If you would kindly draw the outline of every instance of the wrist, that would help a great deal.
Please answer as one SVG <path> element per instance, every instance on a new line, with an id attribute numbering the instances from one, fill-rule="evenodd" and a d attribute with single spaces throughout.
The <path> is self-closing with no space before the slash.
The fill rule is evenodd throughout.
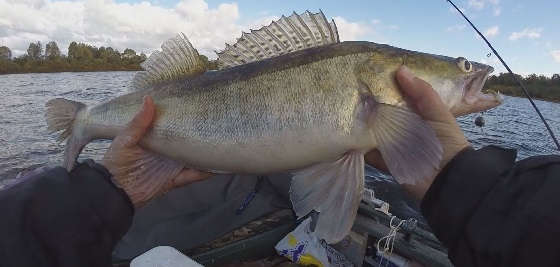
<path id="1" fill-rule="evenodd" d="M 113 182 L 113 177 L 110 171 L 104 166 L 95 162 L 91 159 L 87 159 L 75 167 L 70 173 L 70 177 L 80 181 L 84 188 L 88 188 L 87 193 L 97 194 L 94 196 L 88 198 L 97 203 L 95 206 L 101 207 L 108 206 L 113 206 L 109 210 L 113 209 L 117 206 L 128 206 L 133 214 L 134 210 L 134 204 L 126 191 L 117 184 Z M 115 194 L 109 192 L 111 191 L 117 192 Z M 97 188 L 96 191 L 90 188 Z M 98 181 L 102 179 L 102 183 Z M 102 190 L 100 188 L 106 188 Z"/>
<path id="2" fill-rule="evenodd" d="M 101 166 L 109 173 L 108 180 L 109 178 L 110 182 L 114 187 L 122 192 L 126 197 L 129 201 L 132 207 L 136 209 L 142 206 L 141 199 L 137 193 L 138 189 L 135 189 L 135 185 L 133 177 L 125 170 L 120 169 L 115 167 L 111 163 L 104 160 L 103 162 L 104 166 L 99 164 L 96 165 Z"/>
<path id="3" fill-rule="evenodd" d="M 455 157 L 460 154 L 464 151 L 472 149 L 471 145 L 466 139 L 463 135 L 460 136 L 455 136 L 452 138 L 445 138 L 440 136 L 440 140 L 442 140 L 443 152 L 442 160 L 438 169 L 434 173 L 431 177 L 427 177 L 421 181 L 420 181 L 415 184 L 403 184 L 403 187 L 414 197 L 421 202 L 431 186 L 434 182 L 436 178 Z"/>

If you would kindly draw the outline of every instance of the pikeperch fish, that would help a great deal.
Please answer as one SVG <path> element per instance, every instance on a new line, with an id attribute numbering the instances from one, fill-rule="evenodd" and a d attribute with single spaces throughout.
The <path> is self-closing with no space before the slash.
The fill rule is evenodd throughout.
<path id="1" fill-rule="evenodd" d="M 401 183 L 414 183 L 435 173 L 442 159 L 442 148 L 433 129 L 407 106 L 397 86 L 394 75 L 399 66 L 406 65 L 414 74 L 430 83 L 455 115 L 477 112 L 497 106 L 502 102 L 500 95 L 484 95 L 480 91 L 493 68 L 461 58 L 454 58 L 411 51 L 371 42 L 340 42 L 334 20 L 329 22 L 321 12 L 297 14 L 282 18 L 269 25 L 242 35 L 235 44 L 218 53 L 219 71 L 207 71 L 197 52 L 185 36 L 181 34 L 163 43 L 161 52 L 155 52 L 141 65 L 145 69 L 133 78 L 133 91 L 96 106 L 87 106 L 81 103 L 63 99 L 53 99 L 46 103 L 48 130 L 61 132 L 61 140 L 67 139 L 63 165 L 71 171 L 82 148 L 93 139 L 113 139 L 141 108 L 143 95 L 151 95 L 156 106 L 156 117 L 153 127 L 141 142 L 141 146 L 153 152 L 153 156 L 141 160 L 132 172 L 135 179 L 142 179 L 146 185 L 163 183 L 162 179 L 187 167 L 219 173 L 266 174 L 289 171 L 294 173 L 290 195 L 297 216 L 303 216 L 314 210 L 319 212 L 315 233 L 329 243 L 340 241 L 350 230 L 356 215 L 364 186 L 364 154 L 375 148 L 379 150 L 394 177 Z"/>

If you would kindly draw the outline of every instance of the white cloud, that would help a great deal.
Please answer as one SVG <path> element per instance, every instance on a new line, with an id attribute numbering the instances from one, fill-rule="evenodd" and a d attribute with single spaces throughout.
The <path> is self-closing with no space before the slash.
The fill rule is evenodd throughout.
<path id="1" fill-rule="evenodd" d="M 495 36 L 499 34 L 499 28 L 498 26 L 494 26 L 489 28 L 485 31 L 485 36 L 490 37 L 491 37 Z"/>
<path id="2" fill-rule="evenodd" d="M 513 41 L 524 38 L 532 39 L 536 39 L 541 37 L 541 34 L 543 30 L 543 28 L 526 28 L 519 32 L 514 32 L 510 34 L 509 39 Z"/>
<path id="3" fill-rule="evenodd" d="M 467 4 L 470 9 L 478 10 L 482 10 L 487 7 L 492 7 L 493 9 L 493 15 L 498 17 L 501 13 L 500 0 L 468 0 Z"/>
<path id="4" fill-rule="evenodd" d="M 469 0 L 468 3 L 469 7 L 472 7 L 476 9 L 480 9 L 484 8 L 485 4 L 485 1 L 483 0 Z"/>
<path id="5" fill-rule="evenodd" d="M 501 9 L 500 7 L 496 7 L 495 9 L 494 7 L 494 16 L 499 16 L 501 13 Z"/>
<path id="6" fill-rule="evenodd" d="M 342 17 L 338 16 L 334 18 L 334 19 L 338 29 L 340 39 L 343 41 L 362 40 L 368 35 L 374 32 L 373 28 L 368 24 L 357 22 L 351 22 Z"/>
<path id="7" fill-rule="evenodd" d="M 280 19 L 280 17 L 276 16 L 269 16 L 271 15 L 263 17 L 262 17 L 248 23 L 247 25 L 248 29 L 253 29 L 255 30 L 260 28 L 263 26 L 268 25 L 273 21 Z"/>
<path id="8" fill-rule="evenodd" d="M 464 30 L 466 27 L 466 25 L 465 24 L 462 24 L 458 25 L 448 26 L 446 29 L 447 32 L 456 32 Z"/>
<path id="9" fill-rule="evenodd" d="M 388 24 L 384 23 L 379 19 L 373 19 L 369 22 L 372 23 L 370 24 L 374 26 L 375 30 L 391 30 L 393 31 L 398 30 L 401 28 L 397 25 L 393 24 Z"/>
<path id="10" fill-rule="evenodd" d="M 560 63 L 560 50 L 552 50 L 550 53 L 551 55 L 554 60 L 555 61 L 559 63 Z"/>
<path id="11" fill-rule="evenodd" d="M 494 6 L 498 6 L 500 2 L 500 0 L 469 0 L 468 2 L 468 6 L 477 9 L 481 9 L 485 7 L 486 6 L 490 5 Z"/>
<path id="12" fill-rule="evenodd" d="M 204 0 L 182 0 L 174 6 L 168 8 L 155 5 L 148 2 L 132 3 L 119 3 L 114 0 L 92 0 L 70 1 L 35 0 L 0 0 L 0 40 L 14 51 L 16 55 L 24 53 L 30 42 L 37 41 L 45 43 L 51 40 L 57 41 L 62 50 L 66 49 L 71 41 L 83 42 L 97 46 L 111 46 L 121 51 L 125 48 L 131 48 L 139 52 L 144 52 L 148 53 L 159 48 L 162 42 L 180 32 L 184 32 L 199 51 L 204 54 L 213 56 L 213 51 L 224 48 L 224 42 L 231 42 L 240 36 L 242 30 L 255 25 L 240 25 L 238 5 L 234 3 L 224 3 L 210 9 Z M 255 23 L 266 20 L 270 21 L 271 16 Z"/>

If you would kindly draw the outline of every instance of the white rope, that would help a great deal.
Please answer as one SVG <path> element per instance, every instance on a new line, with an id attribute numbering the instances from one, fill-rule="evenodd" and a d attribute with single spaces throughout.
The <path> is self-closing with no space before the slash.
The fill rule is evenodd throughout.
<path id="1" fill-rule="evenodd" d="M 390 230 L 388 234 L 382 238 L 378 240 L 377 245 L 377 250 L 382 254 L 381 259 L 379 263 L 379 266 L 381 266 L 383 259 L 392 254 L 395 240 L 396 238 L 397 233 L 404 222 L 404 220 L 401 220 L 397 225 L 393 225 L 393 221 L 395 218 L 399 219 L 395 216 L 392 216 L 390 222 Z M 383 246 L 381 249 L 381 244 L 384 240 L 385 241 Z"/>

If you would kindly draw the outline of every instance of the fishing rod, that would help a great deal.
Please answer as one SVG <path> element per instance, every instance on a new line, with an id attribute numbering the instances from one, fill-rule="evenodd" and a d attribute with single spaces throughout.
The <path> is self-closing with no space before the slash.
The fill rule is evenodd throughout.
<path id="1" fill-rule="evenodd" d="M 498 58 L 503 65 L 521 87 L 523 92 L 528 99 L 535 110 L 546 127 L 558 150 L 560 151 L 560 144 L 556 138 L 552 130 L 542 114 L 534 102 L 524 84 L 512 71 L 506 63 L 498 53 L 487 39 L 478 29 L 466 16 L 451 0 L 445 0 L 448 2 L 454 7 L 471 26 L 486 43 L 492 51 Z"/>

